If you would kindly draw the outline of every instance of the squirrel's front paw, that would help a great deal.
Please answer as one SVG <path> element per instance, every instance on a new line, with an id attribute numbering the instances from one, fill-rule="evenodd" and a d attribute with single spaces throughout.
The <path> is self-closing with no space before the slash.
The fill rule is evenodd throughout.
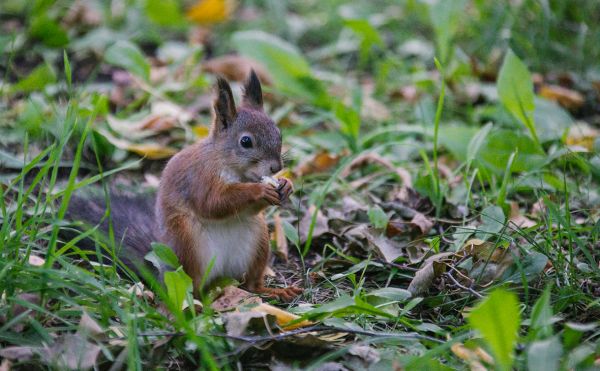
<path id="1" fill-rule="evenodd" d="M 265 201 L 268 205 L 280 205 L 281 203 L 280 194 L 276 188 L 269 184 L 260 184 L 260 191 L 259 200 Z"/>
<path id="2" fill-rule="evenodd" d="M 278 188 L 277 186 L 277 191 L 279 195 L 281 203 L 282 203 L 289 199 L 289 196 L 293 193 L 294 189 L 293 188 L 293 184 L 290 179 L 284 178 L 278 178 L 279 184 Z"/>

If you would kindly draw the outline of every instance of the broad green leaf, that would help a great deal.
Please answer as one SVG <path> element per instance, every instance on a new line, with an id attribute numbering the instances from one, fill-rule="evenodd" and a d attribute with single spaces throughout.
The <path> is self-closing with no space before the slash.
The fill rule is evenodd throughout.
<path id="1" fill-rule="evenodd" d="M 283 93 L 309 100 L 314 102 L 321 98 L 324 90 L 320 83 L 312 77 L 312 73 L 309 63 L 295 46 L 277 37 L 261 31 L 256 31 L 243 31 L 234 33 L 232 37 L 232 41 L 236 48 L 240 53 L 253 59 L 261 63 L 273 78 L 275 87 Z"/>
<path id="2" fill-rule="evenodd" d="M 123 68 L 136 75 L 148 81 L 150 70 L 150 66 L 140 49 L 135 45 L 130 42 L 121 40 L 115 43 L 108 48 L 104 56 L 107 63 Z"/>
<path id="3" fill-rule="evenodd" d="M 559 338 L 555 336 L 545 340 L 536 341 L 530 344 L 527 353 L 527 365 L 529 371 L 555 371 L 559 370 L 560 363 L 563 352 L 563 348 Z"/>
<path id="4" fill-rule="evenodd" d="M 374 296 L 392 301 L 404 302 L 409 299 L 412 295 L 408 290 L 399 288 L 391 287 L 385 287 L 380 289 L 374 290 L 366 294 L 368 296 Z"/>
<path id="5" fill-rule="evenodd" d="M 456 159 L 460 161 L 464 161 L 468 159 L 468 155 L 470 148 L 469 143 L 477 132 L 477 127 L 468 126 L 463 124 L 441 124 L 439 130 L 439 139 L 438 137 L 439 144 L 449 150 Z"/>
<path id="6" fill-rule="evenodd" d="M 532 171 L 537 169 L 546 163 L 546 155 L 535 143 L 531 138 L 523 134 L 509 130 L 495 130 L 487 135 L 476 159 L 479 164 L 498 175 L 504 174 L 510 156 L 517 150 L 518 154 L 512 165 L 512 172 Z"/>
<path id="7" fill-rule="evenodd" d="M 164 280 L 167 291 L 167 295 L 172 305 L 175 310 L 181 310 L 183 307 L 183 303 L 187 296 L 192 290 L 192 279 L 184 272 L 182 268 L 180 268 L 175 271 L 164 272 Z"/>
<path id="8" fill-rule="evenodd" d="M 360 62 L 363 66 L 367 62 L 371 49 L 375 46 L 384 47 L 383 41 L 378 31 L 365 19 L 348 19 L 344 21 L 344 25 L 353 31 L 361 39 L 359 48 Z"/>
<path id="9" fill-rule="evenodd" d="M 69 38 L 66 31 L 56 22 L 52 20 L 45 15 L 38 17 L 33 20 L 29 29 L 29 32 L 32 37 L 41 40 L 46 45 L 50 47 L 61 47 L 67 45 L 69 42 Z"/>
<path id="10" fill-rule="evenodd" d="M 468 144 L 467 149 L 467 162 L 472 162 L 477 156 L 485 140 L 493 127 L 493 123 L 488 123 L 478 131 L 471 139 Z"/>
<path id="11" fill-rule="evenodd" d="M 294 245 L 299 246 L 300 242 L 300 237 L 299 239 L 298 231 L 293 225 L 286 221 L 282 221 L 282 225 L 283 227 L 284 233 L 287 239 L 289 239 Z"/>
<path id="12" fill-rule="evenodd" d="M 56 82 L 56 76 L 54 72 L 51 67 L 44 63 L 40 65 L 30 72 L 31 73 L 10 88 L 14 92 L 30 93 L 30 92 L 42 90 L 46 85 Z"/>
<path id="13" fill-rule="evenodd" d="M 159 25 L 166 26 L 173 26 L 185 24 L 185 20 L 181 12 L 180 6 L 180 2 L 176 0 L 145 0 L 145 10 L 149 19 Z"/>
<path id="14" fill-rule="evenodd" d="M 481 216 L 482 223 L 477 229 L 478 231 L 476 235 L 478 239 L 488 239 L 497 234 L 503 229 L 505 221 L 505 216 L 501 207 L 492 205 L 487 207 L 482 211 Z"/>
<path id="15" fill-rule="evenodd" d="M 539 137 L 542 142 L 556 140 L 560 139 L 563 135 L 573 124 L 573 120 L 569 113 L 553 101 L 536 97 L 535 102 L 535 112 L 534 110 L 535 123 Z"/>
<path id="16" fill-rule="evenodd" d="M 509 370 L 513 362 L 513 353 L 517 342 L 521 319 L 520 321 L 519 303 L 515 294 L 501 289 L 496 289 L 472 310 L 468 318 L 470 326 L 480 332 L 484 339 L 491 349 L 498 365 L 503 370 Z"/>
<path id="17" fill-rule="evenodd" d="M 543 339 L 551 336 L 553 331 L 552 326 L 552 320 L 553 314 L 550 302 L 550 292 L 551 294 L 550 286 L 547 286 L 542 294 L 533 306 L 530 321 L 530 335 L 533 335 L 531 339 Z"/>
<path id="18" fill-rule="evenodd" d="M 501 101 L 508 111 L 517 119 L 527 127 L 535 143 L 539 145 L 535 124 L 534 117 L 535 104 L 532 78 L 525 64 L 509 49 L 505 56 L 503 63 L 499 72 L 497 83 L 497 89 Z"/>
<path id="19" fill-rule="evenodd" d="M 386 227 L 389 220 L 388 216 L 380 207 L 376 205 L 368 210 L 368 213 L 369 219 L 371 223 L 375 228 L 382 229 Z"/>
<path id="20" fill-rule="evenodd" d="M 177 257 L 173 251 L 169 246 L 159 243 L 152 243 L 152 250 L 159 259 L 170 267 L 174 269 L 178 268 L 181 265 Z"/>

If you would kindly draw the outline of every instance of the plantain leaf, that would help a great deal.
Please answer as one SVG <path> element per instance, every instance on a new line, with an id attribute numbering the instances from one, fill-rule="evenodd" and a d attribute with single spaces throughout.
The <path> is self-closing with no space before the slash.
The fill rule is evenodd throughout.
<path id="1" fill-rule="evenodd" d="M 503 63 L 500 70 L 497 82 L 497 89 L 501 102 L 512 115 L 526 126 L 535 142 L 539 147 L 539 142 L 536 130 L 534 116 L 535 107 L 533 85 L 531 75 L 524 63 L 509 49 L 505 56 Z"/>

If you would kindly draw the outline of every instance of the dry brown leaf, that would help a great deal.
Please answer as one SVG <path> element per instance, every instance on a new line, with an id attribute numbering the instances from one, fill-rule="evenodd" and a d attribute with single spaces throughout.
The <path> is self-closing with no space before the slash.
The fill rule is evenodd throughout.
<path id="1" fill-rule="evenodd" d="M 44 356 L 46 364 L 57 364 L 62 369 L 76 369 L 83 370 L 92 368 L 95 365 L 101 350 L 100 346 L 90 342 L 78 334 L 68 334 L 63 336 L 59 339 L 49 348 L 44 349 Z"/>
<path id="2" fill-rule="evenodd" d="M 84 312 L 80 320 L 78 327 L 77 333 L 83 336 L 84 338 L 88 336 L 95 339 L 101 339 L 106 337 L 105 331 L 101 328 L 99 324 L 85 312 Z"/>
<path id="3" fill-rule="evenodd" d="M 367 164 L 378 164 L 397 174 L 402 181 L 404 187 L 412 187 L 412 179 L 409 172 L 403 168 L 394 166 L 390 161 L 382 157 L 378 154 L 374 152 L 365 152 L 358 156 L 341 172 L 340 177 L 346 177 L 351 174 L 354 170 Z"/>
<path id="4" fill-rule="evenodd" d="M 456 343 L 451 346 L 452 352 L 459 358 L 467 362 L 469 366 L 472 371 L 484 371 L 488 369 L 480 362 L 482 361 L 488 364 L 493 365 L 493 361 L 492 357 L 479 347 L 475 350 L 470 349 L 465 347 L 463 343 Z"/>
<path id="5" fill-rule="evenodd" d="M 390 239 L 376 232 L 370 231 L 372 230 L 368 230 L 365 234 L 371 248 L 382 258 L 387 262 L 392 262 L 403 254 L 403 246 L 398 242 Z"/>
<path id="6" fill-rule="evenodd" d="M 258 303 L 256 304 L 263 303 L 261 299 L 255 295 L 249 292 L 234 286 L 227 286 L 223 288 L 223 292 L 211 305 L 212 309 L 218 312 L 230 311 L 235 309 L 243 305 Z"/>
<path id="7" fill-rule="evenodd" d="M 274 316 L 278 325 L 287 331 L 302 327 L 311 326 L 313 322 L 306 320 L 296 323 L 292 325 L 287 325 L 287 324 L 300 318 L 299 316 L 281 309 L 265 303 L 262 303 L 257 306 L 252 308 L 251 311 L 267 314 Z"/>
<path id="8" fill-rule="evenodd" d="M 37 354 L 38 349 L 37 347 L 19 346 L 11 346 L 0 349 L 0 356 L 5 359 L 21 362 L 27 361 L 33 358 L 33 356 Z"/>
<path id="9" fill-rule="evenodd" d="M 177 151 L 176 149 L 169 147 L 157 144 L 151 143 L 131 143 L 124 148 L 132 152 L 149 159 L 163 159 L 168 158 L 174 155 Z"/>
<path id="10" fill-rule="evenodd" d="M 578 92 L 561 86 L 555 85 L 542 85 L 539 91 L 539 95 L 550 100 L 552 100 L 558 103 L 562 106 L 568 109 L 576 109 L 582 106 L 585 100 L 582 94 Z"/>
<path id="11" fill-rule="evenodd" d="M 433 282 L 433 280 L 445 272 L 445 265 L 442 261 L 453 256 L 454 252 L 446 252 L 433 255 L 425 260 L 420 269 L 416 272 L 407 289 L 414 296 L 418 296 L 427 291 Z"/>
<path id="12" fill-rule="evenodd" d="M 533 204 L 529 213 L 533 216 L 537 218 L 541 218 L 544 214 L 546 211 L 546 207 L 544 202 L 542 198 L 541 198 Z"/>
<path id="13" fill-rule="evenodd" d="M 240 82 L 245 81 L 248 77 L 252 68 L 255 71 L 263 85 L 272 85 L 272 78 L 266 70 L 263 65 L 256 61 L 242 56 L 232 54 L 215 58 L 205 61 L 202 65 L 202 71 L 224 76 L 227 80 Z"/>
<path id="14" fill-rule="evenodd" d="M 336 154 L 332 154 L 327 151 L 321 151 L 316 154 L 298 165 L 295 172 L 298 176 L 304 176 L 316 173 L 320 173 L 325 172 L 331 169 L 338 164 L 340 160 L 340 156 Z"/>
<path id="15" fill-rule="evenodd" d="M 227 334 L 231 336 L 241 336 L 251 331 L 265 332 L 265 330 L 270 332 L 273 328 L 274 317 L 258 311 L 249 311 L 245 312 L 234 312 L 224 313 L 223 318 Z"/>
<path id="16" fill-rule="evenodd" d="M 128 289 L 128 293 L 133 293 L 136 297 L 141 299 L 142 298 L 148 300 L 152 302 L 152 300 L 153 302 L 155 297 L 153 292 L 145 289 L 144 283 L 138 282 L 134 284 Z"/>
<path id="17" fill-rule="evenodd" d="M 275 252 L 279 258 L 286 262 L 288 261 L 288 243 L 283 229 L 282 220 L 280 216 L 280 212 L 276 211 L 273 217 L 274 229 L 272 235 L 272 239 L 274 240 L 276 249 L 275 248 Z"/>
<path id="18" fill-rule="evenodd" d="M 380 361 L 381 357 L 379 352 L 375 349 L 367 345 L 354 344 L 349 348 L 348 353 L 358 357 L 365 362 L 367 366 L 371 364 L 375 364 Z"/>
<path id="19" fill-rule="evenodd" d="M 594 151 L 594 145 L 600 136 L 600 130 L 592 127 L 589 124 L 581 122 L 577 122 L 576 124 L 570 127 L 569 132 L 566 139 L 566 144 L 573 147 L 578 147 L 575 149 L 582 149 L 590 152 Z"/>
<path id="20" fill-rule="evenodd" d="M 412 219 L 410 223 L 414 225 L 419 228 L 421 234 L 426 235 L 427 235 L 432 228 L 433 227 L 433 223 L 431 220 L 421 213 L 417 213 Z"/>
<path id="21" fill-rule="evenodd" d="M 512 222 L 516 227 L 521 228 L 529 228 L 535 226 L 537 223 L 523 215 L 520 212 L 518 204 L 515 202 L 511 202 L 511 208 L 509 222 Z"/>
<path id="22" fill-rule="evenodd" d="M 187 12 L 187 16 L 190 20 L 200 24 L 213 24 L 225 21 L 229 18 L 235 9 L 236 3 L 234 0 L 198 0 Z"/>

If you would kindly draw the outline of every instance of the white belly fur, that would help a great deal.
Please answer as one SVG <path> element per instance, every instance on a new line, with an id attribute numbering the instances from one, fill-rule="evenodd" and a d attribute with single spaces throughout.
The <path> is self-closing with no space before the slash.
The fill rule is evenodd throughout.
<path id="1" fill-rule="evenodd" d="M 207 277 L 207 283 L 218 277 L 229 277 L 242 281 L 255 255 L 257 241 L 260 231 L 260 223 L 256 221 L 257 215 L 243 216 L 239 216 L 220 220 L 199 220 L 195 230 L 197 241 L 201 241 L 202 247 L 198 255 L 204 272 L 214 258 L 214 263 Z"/>

